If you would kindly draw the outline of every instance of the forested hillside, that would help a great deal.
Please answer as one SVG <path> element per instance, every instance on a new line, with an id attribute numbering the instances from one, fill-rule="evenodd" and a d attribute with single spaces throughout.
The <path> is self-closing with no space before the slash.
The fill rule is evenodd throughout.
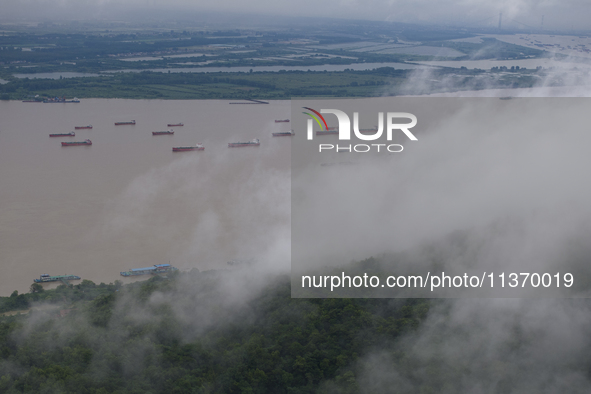
<path id="1" fill-rule="evenodd" d="M 339 299 L 291 299 L 288 277 L 272 280 L 268 286 L 255 291 L 253 286 L 239 294 L 228 294 L 227 280 L 236 274 L 215 271 L 201 273 L 195 270 L 165 279 L 159 277 L 129 285 L 96 285 L 90 281 L 46 291 L 34 288 L 35 293 L 2 298 L 3 305 L 19 298 L 33 306 L 42 301 L 46 309 L 35 309 L 26 316 L 4 316 L 0 325 L 0 393 L 215 393 L 267 393 L 360 392 L 356 378 L 356 360 L 370 352 L 390 347 L 403 335 L 416 329 L 427 314 L 430 302 L 423 300 Z M 397 354 L 401 361 L 405 354 Z"/>

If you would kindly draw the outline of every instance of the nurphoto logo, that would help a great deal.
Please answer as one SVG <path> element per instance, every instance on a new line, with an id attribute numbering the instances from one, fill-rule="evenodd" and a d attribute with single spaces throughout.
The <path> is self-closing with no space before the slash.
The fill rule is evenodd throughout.
<path id="1" fill-rule="evenodd" d="M 308 107 L 302 107 L 311 112 L 302 112 L 311 117 L 307 122 L 307 140 L 313 140 L 314 136 L 313 126 L 315 120 L 321 130 L 316 132 L 317 135 L 338 134 L 339 140 L 351 140 L 351 124 L 349 116 L 343 111 L 335 109 L 321 109 L 320 112 Z M 410 113 L 402 112 L 387 112 L 386 117 L 386 139 L 391 142 L 394 130 L 402 131 L 411 141 L 417 141 L 416 136 L 409 130 L 418 124 L 416 116 Z M 337 152 L 344 151 L 364 153 L 374 150 L 380 152 L 382 147 L 386 151 L 394 153 L 403 151 L 403 146 L 399 144 L 375 144 L 364 144 L 346 145 L 342 146 L 331 144 L 319 144 L 319 152 L 326 151 L 336 150 Z M 356 138 L 363 141 L 374 141 L 382 137 L 384 130 L 384 112 L 378 112 L 378 125 L 371 129 L 359 129 L 359 112 L 353 112 L 353 132 Z M 323 115 L 321 114 L 332 114 L 336 116 L 338 121 L 338 127 L 329 127 Z M 395 123 L 395 119 L 407 119 L 411 122 L 403 123 Z"/>

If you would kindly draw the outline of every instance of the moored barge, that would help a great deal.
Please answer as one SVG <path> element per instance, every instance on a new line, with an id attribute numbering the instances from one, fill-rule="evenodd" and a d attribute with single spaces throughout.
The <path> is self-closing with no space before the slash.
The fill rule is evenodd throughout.
<path id="1" fill-rule="evenodd" d="M 75 132 L 71 132 L 69 133 L 59 133 L 49 134 L 50 137 L 66 137 L 75 136 Z"/>
<path id="2" fill-rule="evenodd" d="M 79 146 L 88 145 L 92 145 L 92 143 L 90 139 L 87 139 L 83 141 L 65 142 L 61 142 L 61 145 L 64 146 Z"/>
<path id="3" fill-rule="evenodd" d="M 292 131 L 288 131 L 290 132 L 273 132 L 272 135 L 274 137 L 293 136 L 295 133 Z"/>
<path id="4" fill-rule="evenodd" d="M 173 272 L 179 269 L 169 264 L 157 264 L 151 267 L 139 268 L 131 269 L 128 271 L 120 272 L 120 275 L 125 277 L 132 276 L 137 276 L 151 274 L 153 275 L 158 274 Z"/>
<path id="5" fill-rule="evenodd" d="M 172 130 L 162 131 L 156 131 L 152 132 L 152 135 L 173 135 L 174 133 L 175 132 L 171 129 Z"/>
<path id="6" fill-rule="evenodd" d="M 195 151 L 200 151 L 204 150 L 204 146 L 201 144 L 196 144 L 195 146 L 191 146 L 173 147 L 172 150 L 174 152 Z"/>
<path id="7" fill-rule="evenodd" d="M 42 274 L 39 279 L 34 279 L 34 282 L 37 283 L 53 282 L 58 281 L 77 280 L 82 279 L 78 276 L 74 275 L 63 275 L 51 276 L 47 274 Z"/>
<path id="8" fill-rule="evenodd" d="M 228 143 L 228 147 L 239 147 L 256 146 L 260 146 L 260 144 L 259 139 L 254 139 L 247 142 L 236 142 Z"/>

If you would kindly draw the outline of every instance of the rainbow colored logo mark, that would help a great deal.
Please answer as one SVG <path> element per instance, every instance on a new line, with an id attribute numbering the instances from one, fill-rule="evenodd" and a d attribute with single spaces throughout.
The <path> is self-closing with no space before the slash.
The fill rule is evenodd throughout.
<path id="1" fill-rule="evenodd" d="M 322 131 L 323 130 L 328 130 L 328 127 L 326 122 L 323 116 L 317 111 L 311 108 L 307 107 L 301 107 L 308 110 L 312 112 L 318 116 L 316 116 L 308 112 L 303 112 L 303 113 L 312 117 L 319 125 Z M 320 120 L 321 119 L 324 124 L 324 129 L 322 123 L 320 123 Z"/>

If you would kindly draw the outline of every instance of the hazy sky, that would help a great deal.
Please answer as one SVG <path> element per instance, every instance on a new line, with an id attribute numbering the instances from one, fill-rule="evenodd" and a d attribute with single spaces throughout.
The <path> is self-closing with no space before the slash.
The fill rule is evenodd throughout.
<path id="1" fill-rule="evenodd" d="M 469 27 L 478 26 L 498 26 L 499 12 L 503 12 L 503 26 L 517 28 L 540 27 L 544 16 L 544 28 L 583 29 L 591 29 L 591 2 L 584 0 L 501 0 L 494 1 L 470 0 L 326 0 L 321 2 L 310 0 L 288 1 L 256 0 L 247 2 L 234 0 L 203 1 L 179 0 L 37 0 L 0 0 L 0 19 L 6 22 L 12 19 L 33 18 L 93 19 L 98 18 L 110 19 L 115 18 L 131 20 L 134 11 L 143 14 L 147 11 L 160 11 L 154 14 L 154 18 L 162 17 L 162 10 L 182 11 L 187 18 L 193 12 L 200 13 L 210 11 L 226 14 L 241 13 L 249 15 L 260 14 L 281 16 L 327 17 L 401 22 L 450 24 Z"/>

